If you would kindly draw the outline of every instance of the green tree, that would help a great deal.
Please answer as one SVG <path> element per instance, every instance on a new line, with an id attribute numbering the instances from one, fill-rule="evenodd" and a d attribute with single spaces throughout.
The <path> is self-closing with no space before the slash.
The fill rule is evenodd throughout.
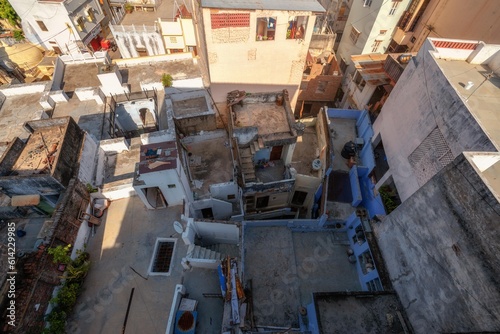
<path id="1" fill-rule="evenodd" d="M 20 19 L 18 15 L 7 0 L 0 0 L 0 18 L 2 18 L 8 20 L 11 25 L 20 27 Z"/>

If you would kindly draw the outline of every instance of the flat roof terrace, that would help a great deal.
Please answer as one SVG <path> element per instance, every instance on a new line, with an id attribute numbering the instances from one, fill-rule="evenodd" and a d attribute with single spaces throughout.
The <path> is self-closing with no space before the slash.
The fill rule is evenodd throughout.
<path id="1" fill-rule="evenodd" d="M 400 303 L 396 294 L 387 292 L 366 293 L 366 292 L 341 292 L 337 293 L 319 293 L 314 295 L 314 300 L 317 314 L 320 333 L 412 333 L 406 323 L 404 309 Z"/>
<path id="2" fill-rule="evenodd" d="M 478 123 L 490 139 L 496 148 L 500 150 L 500 116 L 498 112 L 498 107 L 500 104 L 500 79 L 496 73 L 487 79 L 486 75 L 492 73 L 492 68 L 484 64 L 471 64 L 462 60 L 434 59 L 442 70 L 446 77 L 460 97 L 464 100 L 467 107 Z M 464 86 L 469 81 L 474 82 L 474 87 L 468 91 Z"/>
<path id="3" fill-rule="evenodd" d="M 299 328 L 298 317 L 299 307 L 308 305 L 313 301 L 313 292 L 352 291 L 357 291 L 361 290 L 355 265 L 348 262 L 346 251 L 348 243 L 347 234 L 342 232 L 294 232 L 285 226 L 263 227 L 254 227 L 247 225 L 244 231 L 244 283 L 252 282 L 252 302 L 254 309 L 255 321 L 257 326 L 273 326 Z"/>
<path id="4" fill-rule="evenodd" d="M 30 137 L 21 153 L 12 168 L 12 172 L 20 176 L 26 176 L 36 174 L 50 174 L 52 170 L 53 165 L 57 159 L 58 153 L 63 143 L 62 140 L 64 138 L 65 126 L 54 126 L 35 131 Z"/>
<path id="5" fill-rule="evenodd" d="M 234 119 L 234 127 L 257 127 L 259 135 L 268 135 L 278 133 L 282 133 L 290 131 L 290 129 L 285 112 L 286 111 L 283 106 L 279 106 L 275 103 L 244 103 L 242 107 L 239 105 L 233 105 Z"/>
<path id="6" fill-rule="evenodd" d="M 209 190 L 211 185 L 221 183 L 228 182 L 233 179 L 233 172 L 234 168 L 233 161 L 226 132 L 221 130 L 216 131 L 201 135 L 186 137 L 181 141 L 187 148 L 189 153 L 187 158 L 191 184 L 191 190 L 197 194 L 198 198 L 202 198 L 210 194 Z"/>
<path id="7" fill-rule="evenodd" d="M 25 121 L 39 119 L 41 115 L 42 106 L 38 103 L 43 93 L 32 93 L 28 94 L 13 96 L 8 96 L 3 103 L 0 110 L 0 124 L 2 131 L 0 131 L 0 142 L 10 142 L 15 136 L 25 140 L 30 134 L 22 127 Z"/>

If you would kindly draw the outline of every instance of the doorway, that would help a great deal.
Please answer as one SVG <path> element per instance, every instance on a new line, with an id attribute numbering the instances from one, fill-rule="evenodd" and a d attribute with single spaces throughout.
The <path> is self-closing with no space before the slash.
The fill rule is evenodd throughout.
<path id="1" fill-rule="evenodd" d="M 270 155 L 270 159 L 271 161 L 280 160 L 282 155 L 283 147 L 284 146 L 273 146 Z"/>
<path id="2" fill-rule="evenodd" d="M 167 208 L 168 204 L 163 195 L 159 187 L 151 187 L 149 188 L 143 188 L 141 189 L 146 198 L 146 199 L 150 206 L 151 206 L 155 209 Z"/>

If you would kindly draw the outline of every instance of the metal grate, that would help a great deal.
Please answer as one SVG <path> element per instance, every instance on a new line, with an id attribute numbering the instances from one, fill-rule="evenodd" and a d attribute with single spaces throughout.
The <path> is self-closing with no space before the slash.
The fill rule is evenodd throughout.
<path id="1" fill-rule="evenodd" d="M 163 273 L 168 273 L 170 270 L 170 266 L 174 249 L 175 243 L 167 241 L 159 241 L 153 264 L 152 272 Z"/>
<path id="2" fill-rule="evenodd" d="M 211 14 L 211 28 L 214 29 L 232 27 L 250 27 L 250 13 L 242 14 L 234 14 L 224 13 L 222 14 Z"/>
<path id="3" fill-rule="evenodd" d="M 421 143 L 410 155 L 408 159 L 416 175 L 419 185 L 425 184 L 434 175 L 438 172 L 445 166 L 453 160 L 453 156 L 451 150 L 443 136 L 440 130 L 436 127 Z"/>

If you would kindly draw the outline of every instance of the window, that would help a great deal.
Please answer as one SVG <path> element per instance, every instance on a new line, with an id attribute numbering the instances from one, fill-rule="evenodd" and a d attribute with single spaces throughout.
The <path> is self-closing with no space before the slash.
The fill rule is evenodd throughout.
<path id="1" fill-rule="evenodd" d="M 416 37 L 412 36 L 410 40 L 411 43 L 415 43 L 416 39 Z"/>
<path id="2" fill-rule="evenodd" d="M 275 36 L 276 22 L 276 17 L 259 17 L 261 18 L 257 18 L 257 24 L 256 39 L 257 41 L 270 40 L 274 40 Z"/>
<path id="3" fill-rule="evenodd" d="M 363 90 L 366 84 L 366 82 L 363 78 L 359 71 L 356 70 L 356 71 L 353 76 L 353 81 L 357 86 L 357 87 L 360 91 L 364 91 Z"/>
<path id="4" fill-rule="evenodd" d="M 327 88 L 328 82 L 329 81 L 319 81 L 315 92 L 316 94 L 325 93 Z"/>
<path id="5" fill-rule="evenodd" d="M 94 10 L 95 9 L 91 8 L 87 10 L 87 18 L 88 22 L 93 22 L 95 21 L 95 17 Z"/>
<path id="6" fill-rule="evenodd" d="M 227 199 L 229 200 L 233 200 L 237 197 L 233 194 L 229 194 L 228 196 L 227 194 Z"/>
<path id="7" fill-rule="evenodd" d="M 341 30 L 340 32 L 338 32 L 336 33 L 336 37 L 335 41 L 336 43 L 340 43 L 341 39 L 342 39 L 343 33 Z"/>
<path id="8" fill-rule="evenodd" d="M 342 73 L 343 74 L 344 74 L 348 66 L 348 65 L 344 58 L 341 58 L 340 65 L 339 67 Z"/>
<path id="9" fill-rule="evenodd" d="M 169 183 L 168 188 L 176 188 L 176 184 L 170 184 Z"/>
<path id="10" fill-rule="evenodd" d="M 363 0 L 363 7 L 369 7 L 371 6 L 372 0 Z"/>
<path id="11" fill-rule="evenodd" d="M 385 35 L 387 31 L 388 30 L 380 30 L 379 35 Z"/>
<path id="12" fill-rule="evenodd" d="M 288 26 L 286 34 L 286 39 L 304 39 L 305 34 L 308 20 L 308 16 L 290 16 L 288 22 Z"/>
<path id="13" fill-rule="evenodd" d="M 361 33 L 353 26 L 351 30 L 350 37 L 354 44 L 356 44 Z"/>
<path id="14" fill-rule="evenodd" d="M 77 28 L 79 31 L 83 31 L 85 28 L 85 23 L 83 17 L 79 17 L 76 22 Z"/>
<path id="15" fill-rule="evenodd" d="M 176 44 L 177 42 L 177 38 L 175 36 L 171 36 L 170 39 L 170 43 L 172 43 Z"/>
<path id="16" fill-rule="evenodd" d="M 256 208 L 264 208 L 268 206 L 269 200 L 269 196 L 263 196 L 265 197 L 260 197 L 256 199 Z"/>
<path id="17" fill-rule="evenodd" d="M 389 14 L 390 16 L 394 15 L 399 5 L 399 2 L 397 1 L 395 2 L 393 2 L 392 5 L 391 10 L 390 8 Z"/>
<path id="18" fill-rule="evenodd" d="M 370 52 L 377 52 L 380 45 L 382 41 L 383 40 L 375 40 L 372 45 L 372 51 Z"/>
<path id="19" fill-rule="evenodd" d="M 291 204 L 293 205 L 302 206 L 307 196 L 307 192 L 299 191 L 295 191 L 294 195 L 293 196 Z"/>
<path id="20" fill-rule="evenodd" d="M 47 27 L 46 26 L 43 21 L 38 21 L 38 20 L 36 21 L 39 27 L 42 31 L 48 31 Z"/>

